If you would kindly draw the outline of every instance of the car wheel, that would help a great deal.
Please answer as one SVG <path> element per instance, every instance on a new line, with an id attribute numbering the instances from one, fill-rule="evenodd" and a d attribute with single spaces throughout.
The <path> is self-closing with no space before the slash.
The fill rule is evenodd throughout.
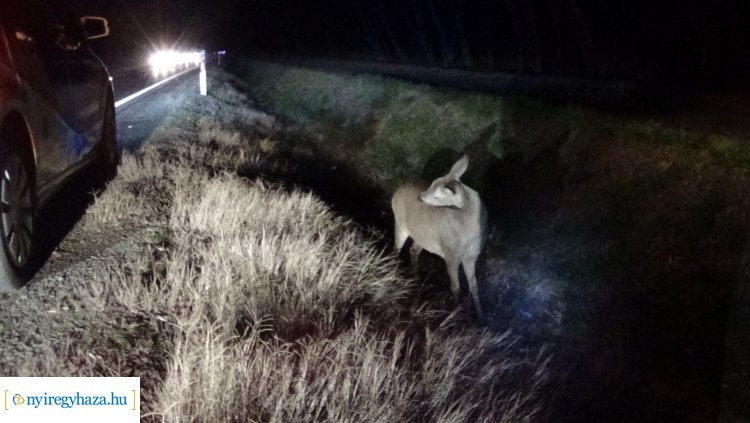
<path id="1" fill-rule="evenodd" d="M 20 156 L 12 151 L 0 153 L 0 235 L 3 252 L 0 256 L 0 289 L 8 290 L 17 288 L 27 280 L 29 263 L 32 253 L 34 229 L 33 188 L 27 168 Z"/>
<path id="2" fill-rule="evenodd" d="M 110 98 L 108 98 L 105 108 L 104 118 L 101 138 L 98 148 L 98 167 L 99 179 L 103 182 L 109 181 L 115 177 L 117 173 L 117 167 L 119 163 L 121 154 L 116 139 L 116 126 L 114 105 Z"/>

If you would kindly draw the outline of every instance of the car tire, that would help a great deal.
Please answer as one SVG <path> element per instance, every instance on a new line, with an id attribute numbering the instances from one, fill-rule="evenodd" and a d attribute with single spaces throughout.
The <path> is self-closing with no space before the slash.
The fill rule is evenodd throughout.
<path id="1" fill-rule="evenodd" d="M 34 189 L 28 166 L 16 151 L 9 148 L 0 149 L 0 243 L 2 247 L 0 254 L 0 290 L 13 290 L 19 288 L 29 279 L 32 254 L 34 250 Z"/>
<path id="2" fill-rule="evenodd" d="M 105 183 L 114 178 L 117 174 L 117 167 L 120 161 L 121 151 L 118 146 L 116 135 L 116 124 L 114 104 L 110 93 L 107 99 L 104 116 L 101 138 L 98 147 L 98 160 L 97 167 L 99 181 Z"/>

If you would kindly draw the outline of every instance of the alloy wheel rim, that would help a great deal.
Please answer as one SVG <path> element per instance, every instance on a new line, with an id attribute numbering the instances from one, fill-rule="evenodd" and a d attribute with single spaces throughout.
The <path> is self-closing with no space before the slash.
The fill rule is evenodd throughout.
<path id="1" fill-rule="evenodd" d="M 18 156 L 10 155 L 4 160 L 4 164 L 0 169 L 0 224 L 2 232 L 2 236 L 6 254 L 12 264 L 17 268 L 23 267 L 27 262 L 30 256 L 33 230 L 33 213 L 29 181 L 23 164 Z"/>

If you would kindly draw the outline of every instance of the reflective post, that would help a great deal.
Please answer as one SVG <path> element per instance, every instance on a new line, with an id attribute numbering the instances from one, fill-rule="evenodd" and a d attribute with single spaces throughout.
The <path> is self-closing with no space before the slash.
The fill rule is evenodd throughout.
<path id="1" fill-rule="evenodd" d="M 200 94 L 204 96 L 207 95 L 207 79 L 206 70 L 205 49 L 201 53 L 201 57 L 199 77 L 200 89 Z"/>

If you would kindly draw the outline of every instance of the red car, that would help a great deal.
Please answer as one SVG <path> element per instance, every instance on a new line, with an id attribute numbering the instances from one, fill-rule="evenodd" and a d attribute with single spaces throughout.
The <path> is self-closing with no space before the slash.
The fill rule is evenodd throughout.
<path id="1" fill-rule="evenodd" d="M 109 35 L 107 19 L 96 17 L 73 17 L 64 1 L 50 0 L 0 0 L 0 237 L 3 250 L 0 254 L 0 290 L 15 289 L 30 277 L 29 260 L 34 243 L 34 217 L 45 202 L 68 178 L 89 165 L 95 165 L 103 178 L 113 177 L 120 157 L 116 139 L 115 114 L 111 78 L 106 68 L 87 45 L 88 40 Z"/>

